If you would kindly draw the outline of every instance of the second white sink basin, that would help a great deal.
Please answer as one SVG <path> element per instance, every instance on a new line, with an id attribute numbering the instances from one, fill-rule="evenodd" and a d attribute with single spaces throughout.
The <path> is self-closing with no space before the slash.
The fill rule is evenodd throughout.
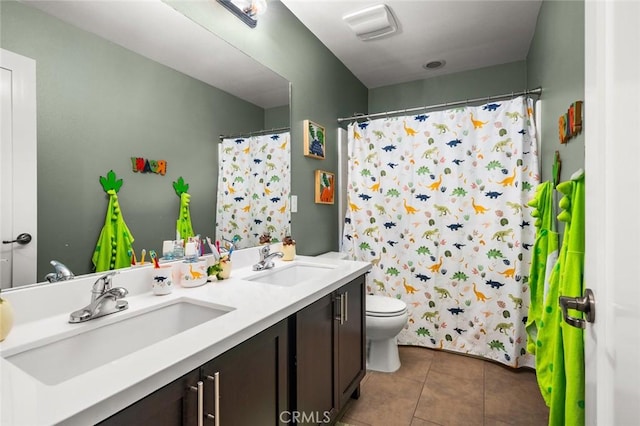
<path id="1" fill-rule="evenodd" d="M 278 267 L 264 271 L 259 272 L 247 278 L 247 280 L 280 286 L 291 287 L 308 280 L 331 272 L 336 266 L 310 263 L 295 263 Z"/>
<path id="2" fill-rule="evenodd" d="M 204 303 L 194 303 L 182 300 L 177 300 L 172 303 L 114 322 L 110 322 L 102 326 L 6 357 L 8 361 L 43 383 L 49 385 L 55 385 L 111 362 L 115 360 L 230 312 L 234 308 Z M 117 313 L 84 323 L 94 325 L 94 321 L 106 321 L 116 319 Z"/>

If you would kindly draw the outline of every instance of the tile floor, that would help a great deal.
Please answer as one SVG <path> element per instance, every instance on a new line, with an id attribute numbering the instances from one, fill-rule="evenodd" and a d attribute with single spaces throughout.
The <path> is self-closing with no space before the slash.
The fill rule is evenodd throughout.
<path id="1" fill-rule="evenodd" d="M 539 392 L 534 372 L 529 369 L 514 370 L 489 361 L 419 347 L 401 346 L 400 350 L 401 368 L 395 373 L 368 372 L 361 385 L 361 397 L 357 400 L 351 400 L 340 422 L 355 426 L 433 426 L 438 425 L 491 426 L 520 425 L 543 426 L 548 424 L 548 410 Z"/>

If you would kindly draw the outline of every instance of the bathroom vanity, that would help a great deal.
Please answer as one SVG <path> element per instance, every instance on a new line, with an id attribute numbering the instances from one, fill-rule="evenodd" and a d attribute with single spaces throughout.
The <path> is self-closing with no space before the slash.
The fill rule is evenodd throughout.
<path id="1" fill-rule="evenodd" d="M 290 424 L 296 412 L 304 413 L 307 423 L 319 423 L 335 418 L 351 396 L 358 397 L 360 381 L 365 373 L 364 275 L 371 267 L 369 263 L 299 256 L 292 262 L 276 261 L 273 270 L 254 272 L 250 266 L 260 257 L 254 248 L 234 252 L 234 269 L 230 279 L 211 283 L 195 288 L 177 288 L 167 296 L 153 296 L 149 284 L 150 268 L 142 267 L 124 270 L 114 278 L 114 284 L 128 289 L 129 310 L 78 324 L 68 324 L 69 313 L 85 303 L 97 275 L 61 283 L 28 288 L 6 294 L 16 310 L 16 325 L 10 336 L 0 346 L 2 383 L 0 423 L 4 425 L 75 424 L 267 424 Z M 100 355 L 90 349 L 95 346 L 110 358 L 99 359 Z M 61 306 L 51 306 L 50 300 L 59 300 Z M 115 330 L 115 336 L 107 337 L 106 331 Z M 120 347 L 132 349 L 125 353 L 118 352 Z"/>

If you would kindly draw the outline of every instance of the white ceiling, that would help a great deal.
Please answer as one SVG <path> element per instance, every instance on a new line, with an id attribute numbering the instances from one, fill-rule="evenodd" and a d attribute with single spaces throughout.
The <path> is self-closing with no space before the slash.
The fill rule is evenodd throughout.
<path id="1" fill-rule="evenodd" d="M 304 25 L 323 43 L 369 88 L 374 88 L 525 59 L 534 31 L 541 0 L 385 0 L 281 0 Z M 160 0 L 22 0 L 22 1 L 83 29 L 264 108 L 288 104 L 288 81 L 182 15 Z M 370 41 L 360 41 L 342 20 L 343 15 L 383 2 L 390 7 L 399 24 L 399 31 L 394 35 Z M 430 60 L 446 60 L 446 67 L 428 71 L 421 67 Z M 221 7 L 214 1 L 203 2 L 214 13 L 220 13 Z"/>
<path id="2" fill-rule="evenodd" d="M 521 60 L 525 60 L 534 33 L 537 17 L 542 0 L 477 0 L 471 1 L 449 0 L 444 1 L 426 0 L 364 0 L 350 1 L 328 0 L 281 0 L 295 16 L 369 88 L 374 88 Z M 386 4 L 392 11 L 399 25 L 399 31 L 388 37 L 367 41 L 360 41 L 342 20 L 342 16 L 378 4 Z M 437 70 L 425 70 L 422 65 L 433 60 L 446 60 L 446 66 Z"/>
<path id="3" fill-rule="evenodd" d="M 160 0 L 21 0 L 26 3 L 75 26 L 99 36 L 153 60 L 264 108 L 289 105 L 289 85 L 286 80 L 175 10 Z M 207 6 L 213 8 L 212 14 L 224 10 L 211 0 Z"/>

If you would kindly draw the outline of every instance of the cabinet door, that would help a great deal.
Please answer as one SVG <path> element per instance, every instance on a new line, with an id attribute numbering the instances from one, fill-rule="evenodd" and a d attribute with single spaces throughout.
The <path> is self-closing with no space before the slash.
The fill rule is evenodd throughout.
<path id="1" fill-rule="evenodd" d="M 205 384 L 204 425 L 215 425 L 216 403 L 219 411 L 219 424 L 226 426 L 238 426 L 273 425 L 284 424 L 279 415 L 289 409 L 288 342 L 288 321 L 284 320 L 202 366 L 201 377 Z M 218 378 L 218 396 L 215 392 L 215 377 Z"/>
<path id="2" fill-rule="evenodd" d="M 342 321 L 338 321 L 335 329 L 337 345 L 336 378 L 339 407 L 337 408 L 342 409 L 350 397 L 359 397 L 359 385 L 366 372 L 365 335 L 365 294 L 364 275 L 354 280 L 337 291 L 338 300 L 342 299 L 340 306 L 343 306 Z"/>
<path id="3" fill-rule="evenodd" d="M 198 425 L 198 393 L 192 388 L 197 386 L 199 379 L 199 370 L 195 370 L 165 386 L 107 419 L 100 423 L 101 426 L 151 425 L 158 426 L 179 426 L 183 425 L 192 426 Z"/>
<path id="4" fill-rule="evenodd" d="M 295 316 L 295 337 L 296 347 L 295 372 L 296 376 L 294 393 L 295 397 L 294 406 L 297 412 L 305 415 L 307 419 L 315 416 L 323 420 L 328 412 L 332 419 L 338 412 L 335 389 L 335 382 L 334 369 L 335 363 L 334 326 L 336 322 L 334 318 L 334 312 L 335 294 L 326 296 L 298 312 Z M 299 423 L 307 423 L 303 421 Z"/>

